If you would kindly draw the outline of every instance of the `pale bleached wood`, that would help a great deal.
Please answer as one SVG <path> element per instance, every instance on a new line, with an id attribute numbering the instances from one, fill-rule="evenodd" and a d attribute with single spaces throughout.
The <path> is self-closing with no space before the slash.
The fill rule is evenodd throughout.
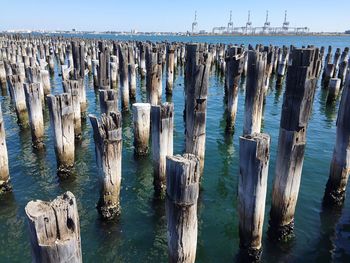
<path id="1" fill-rule="evenodd" d="M 174 55 L 175 49 L 174 45 L 169 45 L 167 46 L 166 61 L 166 66 L 167 64 L 166 73 L 166 93 L 168 94 L 172 94 L 173 87 L 174 81 L 174 72 L 175 68 L 174 61 Z"/>
<path id="2" fill-rule="evenodd" d="M 225 73 L 226 78 L 227 102 L 227 130 L 234 130 L 235 123 L 238 105 L 238 88 L 244 65 L 244 59 L 245 55 L 241 47 L 234 46 L 228 48 L 225 60 L 226 60 L 226 75 Z"/>
<path id="3" fill-rule="evenodd" d="M 132 105 L 133 115 L 134 141 L 135 153 L 137 155 L 144 155 L 148 154 L 149 150 L 150 127 L 150 119 L 151 105 L 148 103 L 135 103 Z"/>
<path id="4" fill-rule="evenodd" d="M 100 104 L 101 114 L 104 113 L 108 115 L 111 112 L 117 112 L 118 110 L 118 95 L 117 91 L 110 89 L 112 90 L 99 90 L 99 96 Z"/>
<path id="5" fill-rule="evenodd" d="M 204 44 L 187 44 L 186 49 L 187 55 L 186 59 L 185 80 L 185 115 L 186 123 L 185 127 L 186 143 L 186 152 L 194 154 L 200 158 L 202 172 L 204 165 L 205 148 L 206 128 L 206 121 L 207 99 L 208 91 L 209 73 L 211 61 L 211 58 Z"/>
<path id="6" fill-rule="evenodd" d="M 173 156 L 173 132 L 174 110 L 174 105 L 171 103 L 165 103 L 161 105 L 152 105 L 151 110 L 151 120 L 152 142 L 152 153 L 153 161 L 154 179 L 153 183 L 156 195 L 161 195 L 165 192 L 166 180 L 166 156 Z"/>
<path id="7" fill-rule="evenodd" d="M 320 58 L 318 49 L 311 48 L 305 49 L 294 49 L 291 54 L 292 63 L 288 68 L 286 83 L 286 89 L 282 109 L 276 164 L 275 177 L 273 185 L 272 204 L 270 214 L 270 230 L 271 237 L 282 240 L 289 239 L 293 234 L 295 208 L 297 203 L 305 150 L 307 125 L 311 114 L 314 98 L 317 80 L 316 76 L 317 72 L 316 64 Z"/>
<path id="8" fill-rule="evenodd" d="M 166 160 L 166 184 L 167 188 L 166 203 L 167 230 L 168 248 L 168 261 L 172 263 L 195 263 L 196 253 L 198 228 L 197 215 L 197 204 L 199 192 L 200 168 L 199 159 L 197 156 L 190 154 L 185 154 L 182 156 L 178 155 L 174 156 L 168 156 Z"/>
<path id="9" fill-rule="evenodd" d="M 55 96 L 51 95 L 47 96 L 49 112 L 50 112 L 50 120 L 53 131 L 58 171 L 60 176 L 64 176 L 69 175 L 69 171 L 74 165 L 75 142 L 74 129 L 74 113 L 72 103 L 71 95 L 68 93 L 63 93 Z"/>
<path id="10" fill-rule="evenodd" d="M 350 75 L 349 75 L 346 83 L 343 90 L 341 100 L 339 107 L 338 113 L 336 133 L 336 140 L 333 152 L 333 157 L 331 163 L 329 175 L 324 196 L 324 201 L 326 205 L 335 206 L 342 206 L 344 202 L 346 193 L 346 189 L 350 171 L 350 124 L 349 120 L 350 116 Z"/>
<path id="11" fill-rule="evenodd" d="M 69 93 L 70 95 L 72 108 L 73 110 L 74 130 L 74 134 L 76 139 L 80 139 L 81 137 L 82 130 L 81 123 L 81 117 L 80 98 L 80 94 L 78 81 L 70 80 L 65 80 L 67 81 L 63 81 L 63 89 L 65 93 Z"/>
<path id="12" fill-rule="evenodd" d="M 29 120 L 31 131 L 33 146 L 35 148 L 42 148 L 44 145 L 43 141 L 44 137 L 44 128 L 43 109 L 42 102 L 40 96 L 40 83 L 33 83 L 31 84 L 25 84 L 26 105 L 28 110 Z"/>
<path id="13" fill-rule="evenodd" d="M 110 115 L 103 114 L 99 120 L 94 116 L 90 115 L 90 120 L 93 128 L 96 153 L 97 164 L 103 179 L 103 186 L 98 208 L 103 218 L 110 219 L 119 214 L 120 212 L 120 197 L 121 177 L 122 169 L 121 171 L 122 159 L 122 118 L 120 112 L 110 112 Z"/>
<path id="14" fill-rule="evenodd" d="M 146 83 L 147 101 L 152 105 L 158 105 L 161 103 L 162 85 L 162 64 L 161 59 L 159 53 L 159 49 L 157 46 L 153 46 L 147 45 L 146 54 L 146 66 L 147 70 Z"/>
<path id="15" fill-rule="evenodd" d="M 9 174 L 9 170 L 8 155 L 6 141 L 5 127 L 3 118 L 2 114 L 1 103 L 0 106 L 0 193 L 5 192 L 11 191 L 10 178 Z"/>
<path id="16" fill-rule="evenodd" d="M 266 78 L 266 70 L 267 56 L 266 52 L 262 52 L 250 50 L 248 52 L 248 63 L 247 76 L 246 89 L 245 102 L 244 117 L 243 134 L 246 135 L 247 134 L 260 133 L 263 111 L 264 94 L 265 94 L 264 90 Z"/>
<path id="17" fill-rule="evenodd" d="M 246 259 L 251 259 L 260 260 L 262 249 L 262 235 L 264 219 L 267 184 L 269 160 L 269 155 L 270 137 L 266 134 L 255 133 L 251 135 L 247 135 L 240 137 L 239 155 L 240 157 L 239 165 L 240 169 L 238 192 L 239 229 L 241 255 Z"/>
<path id="18" fill-rule="evenodd" d="M 45 95 L 47 95 L 51 93 L 51 88 L 49 72 L 48 70 L 40 70 L 40 76 L 42 83 L 44 94 Z"/>
<path id="19" fill-rule="evenodd" d="M 30 238 L 32 257 L 32 261 L 38 263 L 46 262 L 49 263 L 78 263 L 82 262 L 81 242 L 79 217 L 76 200 L 73 194 L 68 191 L 51 202 L 47 202 L 39 200 L 31 201 L 26 205 L 25 210 L 27 217 Z"/>
<path id="20" fill-rule="evenodd" d="M 28 121 L 28 115 L 25 97 L 24 88 L 24 77 L 21 75 L 11 75 L 7 77 L 7 81 L 12 101 L 15 106 L 17 116 L 18 120 L 18 123 L 22 125 L 27 125 Z"/>

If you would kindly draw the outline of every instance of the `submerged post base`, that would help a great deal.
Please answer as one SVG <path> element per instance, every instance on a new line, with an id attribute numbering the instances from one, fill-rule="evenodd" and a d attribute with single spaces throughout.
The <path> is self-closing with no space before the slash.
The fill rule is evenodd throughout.
<path id="1" fill-rule="evenodd" d="M 281 226 L 281 225 L 275 223 L 271 220 L 270 219 L 269 226 L 270 224 L 268 231 L 268 237 L 273 241 L 283 242 L 287 242 L 291 240 L 295 237 L 294 232 L 294 218 L 289 224 Z"/>
<path id="2" fill-rule="evenodd" d="M 69 177 L 72 173 L 73 166 L 61 165 L 60 164 L 57 170 L 57 175 L 60 179 L 64 179 Z"/>
<path id="3" fill-rule="evenodd" d="M 247 263 L 251 262 L 260 262 L 261 257 L 262 253 L 262 249 L 248 248 L 243 248 L 241 247 L 239 251 L 238 258 L 238 262 L 244 263 L 247 262 Z"/>
<path id="4" fill-rule="evenodd" d="M 12 187 L 10 183 L 10 181 L 6 181 L 8 182 L 4 182 L 0 184 L 0 194 L 7 193 L 12 191 Z"/>
<path id="5" fill-rule="evenodd" d="M 119 215 L 121 211 L 120 210 L 120 205 L 118 204 L 102 204 L 102 202 L 99 202 L 98 206 L 97 204 L 97 208 L 103 219 L 105 219 L 109 220 L 114 218 Z"/>
<path id="6" fill-rule="evenodd" d="M 327 183 L 325 192 L 323 200 L 323 205 L 327 207 L 332 207 L 332 206 L 336 207 L 340 207 L 344 204 L 346 193 L 346 191 L 340 191 L 334 188 L 330 182 L 329 180 Z"/>

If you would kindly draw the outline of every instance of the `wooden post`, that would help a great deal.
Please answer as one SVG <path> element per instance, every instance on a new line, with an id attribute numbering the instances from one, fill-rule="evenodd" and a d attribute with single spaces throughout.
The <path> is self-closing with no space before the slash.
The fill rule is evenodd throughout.
<path id="1" fill-rule="evenodd" d="M 166 203 L 167 229 L 168 248 L 169 262 L 174 263 L 194 263 L 196 257 L 197 235 L 198 230 L 197 215 L 197 203 L 199 192 L 200 168 L 199 160 L 197 156 L 190 154 L 185 154 L 182 156 L 178 155 L 174 156 L 168 156 L 166 159 L 166 184 L 167 188 Z"/>
<path id="2" fill-rule="evenodd" d="M 25 92 L 27 109 L 28 109 L 30 128 L 31 126 L 31 131 L 33 146 L 35 148 L 42 148 L 44 145 L 43 141 L 44 137 L 44 125 L 43 112 L 42 101 L 40 97 L 40 83 L 33 83 L 31 84 L 25 84 L 25 89 L 24 87 Z"/>
<path id="3" fill-rule="evenodd" d="M 27 68 L 26 69 L 26 75 L 28 83 L 40 83 L 40 95 L 43 102 L 44 102 L 45 98 L 44 95 L 44 91 L 41 77 L 40 72 L 40 68 L 38 67 L 29 67 Z"/>
<path id="4" fill-rule="evenodd" d="M 146 57 L 145 59 L 146 53 L 146 46 L 145 44 L 141 42 L 139 46 L 140 56 L 140 72 L 141 78 L 145 78 L 146 74 Z"/>
<path id="5" fill-rule="evenodd" d="M 81 139 L 81 131 L 82 133 L 81 126 L 81 114 L 80 97 L 79 82 L 77 81 L 72 80 L 68 80 L 63 82 L 63 89 L 65 93 L 69 93 L 70 94 L 72 109 L 73 107 L 74 130 L 74 134 L 76 139 Z"/>
<path id="6" fill-rule="evenodd" d="M 294 220 L 294 216 L 298 195 L 302 170 L 306 140 L 306 132 L 314 98 L 317 80 L 316 76 L 317 72 L 317 65 L 319 61 L 319 50 L 314 48 L 309 48 L 305 49 L 294 49 L 292 53 L 292 63 L 288 68 L 286 87 L 282 109 L 278 147 L 278 152 L 276 162 L 275 177 L 273 186 L 272 203 L 270 214 L 270 238 L 281 240 L 287 240 L 293 236 Z"/>
<path id="7" fill-rule="evenodd" d="M 2 114 L 1 103 L 0 105 L 0 193 L 11 191 L 12 188 L 10 184 L 9 168 L 8 161 L 8 155 L 6 143 L 6 136 L 5 131 L 4 122 Z"/>
<path id="8" fill-rule="evenodd" d="M 108 46 L 102 41 L 99 41 L 98 45 L 100 50 L 99 57 L 98 73 L 98 77 L 99 89 L 109 89 L 110 87 L 110 54 Z"/>
<path id="9" fill-rule="evenodd" d="M 262 116 L 263 112 L 264 90 L 266 74 L 266 70 L 267 56 L 266 52 L 261 52 L 250 50 L 248 52 L 248 60 L 247 77 L 246 88 L 245 105 L 244 122 L 243 131 L 243 135 L 247 135 L 255 133 L 260 133 L 261 127 Z"/>
<path id="10" fill-rule="evenodd" d="M 327 98 L 327 102 L 329 103 L 335 100 L 337 97 L 339 93 L 341 84 L 341 79 L 339 78 L 331 78 L 329 81 L 328 94 Z"/>
<path id="11" fill-rule="evenodd" d="M 128 47 L 128 71 L 129 83 L 129 87 L 130 99 L 134 101 L 135 101 L 136 95 L 136 71 L 134 54 L 133 47 L 134 46 L 130 45 Z"/>
<path id="12" fill-rule="evenodd" d="M 152 105 L 151 110 L 152 151 L 153 161 L 154 175 L 154 179 L 153 183 L 156 195 L 160 196 L 165 193 L 166 179 L 166 156 L 173 156 L 173 132 L 174 110 L 174 105 L 171 103 L 165 103 L 161 105 Z"/>
<path id="13" fill-rule="evenodd" d="M 186 152 L 194 154 L 200 158 L 201 172 L 203 171 L 204 164 L 206 129 L 206 118 L 207 98 L 210 66 L 211 60 L 210 54 L 207 52 L 204 44 L 187 44 L 186 47 L 187 54 L 186 61 L 185 86 L 186 101 L 185 106 L 186 125 L 185 129 L 186 139 Z"/>
<path id="14" fill-rule="evenodd" d="M 92 60 L 92 71 L 93 79 L 94 87 L 98 87 L 99 86 L 98 81 L 98 73 L 99 61 L 97 60 Z"/>
<path id="15" fill-rule="evenodd" d="M 5 66 L 3 61 L 0 61 L 0 85 L 3 90 L 7 89 L 6 88 L 6 73 Z"/>
<path id="16" fill-rule="evenodd" d="M 168 94 L 172 94 L 173 85 L 174 81 L 174 55 L 175 49 L 174 45 L 169 45 L 167 46 L 166 59 L 167 70 L 166 81 L 166 93 Z"/>
<path id="17" fill-rule="evenodd" d="M 253 262 L 260 260 L 262 249 L 262 234 L 264 218 L 267 187 L 268 170 L 269 162 L 269 153 L 270 137 L 266 134 L 255 133 L 251 135 L 247 135 L 240 137 L 240 146 L 239 150 L 240 158 L 240 170 L 239 183 L 238 200 L 239 220 L 240 252 L 242 259 L 249 259 L 243 262 Z"/>
<path id="18" fill-rule="evenodd" d="M 22 125 L 26 125 L 28 121 L 28 116 L 25 97 L 24 89 L 23 84 L 24 86 L 24 80 L 22 76 L 20 75 L 11 75 L 7 77 L 10 94 L 15 107 L 18 120 L 18 123 Z"/>
<path id="19" fill-rule="evenodd" d="M 32 262 L 41 263 L 41 262 L 54 263 L 62 262 L 81 263 L 82 259 L 79 218 L 76 200 L 74 196 L 71 192 L 66 192 L 51 202 L 39 201 L 41 200 L 31 201 L 26 205 L 25 210 L 27 217 L 30 237 L 32 257 Z"/>
<path id="20" fill-rule="evenodd" d="M 226 73 L 227 97 L 227 130 L 230 131 L 234 130 L 236 116 L 238 104 L 238 87 L 243 70 L 244 64 L 245 58 L 244 60 L 245 55 L 241 47 L 234 46 L 228 48 L 227 53 L 225 60 L 226 60 Z"/>
<path id="21" fill-rule="evenodd" d="M 337 122 L 336 135 L 336 140 L 331 163 L 328 182 L 327 183 L 325 192 L 324 197 L 324 204 L 330 206 L 342 206 L 345 199 L 347 182 L 349 177 L 350 169 L 349 158 L 350 160 L 350 124 L 349 120 L 350 116 L 350 76 L 349 76 L 343 90 L 341 101 L 339 107 Z"/>
<path id="22" fill-rule="evenodd" d="M 99 96 L 100 104 L 101 114 L 105 113 L 105 114 L 109 115 L 110 112 L 118 112 L 118 95 L 117 91 L 110 89 L 112 90 L 99 90 Z"/>
<path id="23" fill-rule="evenodd" d="M 50 114 L 50 119 L 54 137 L 56 157 L 58 165 L 58 175 L 64 177 L 68 176 L 70 170 L 74 165 L 74 155 L 75 151 L 74 138 L 74 113 L 72 103 L 71 95 L 68 93 L 63 93 L 55 96 L 51 95 L 47 95 L 48 102 L 48 106 Z"/>
<path id="24" fill-rule="evenodd" d="M 120 196 L 122 155 L 122 118 L 120 112 L 112 112 L 108 115 L 102 114 L 100 121 L 94 116 L 90 115 L 90 120 L 93 128 L 96 153 L 97 164 L 103 179 L 103 186 L 98 208 L 103 218 L 108 219 L 112 218 L 120 213 Z"/>
<path id="25" fill-rule="evenodd" d="M 120 43 L 119 48 L 119 52 L 120 78 L 120 82 L 121 100 L 121 104 L 122 110 L 128 110 L 129 104 L 129 87 L 128 66 L 128 49 L 126 45 Z"/>
<path id="26" fill-rule="evenodd" d="M 162 78 L 162 63 L 160 57 L 158 53 L 158 47 L 154 46 L 155 47 L 148 47 L 146 55 L 147 78 L 146 79 L 147 101 L 153 105 L 157 105 L 161 103 Z"/>
<path id="27" fill-rule="evenodd" d="M 118 70 L 117 57 L 115 56 L 111 56 L 110 68 L 111 76 L 111 84 L 112 88 L 116 88 L 117 87 L 118 77 Z"/>
<path id="28" fill-rule="evenodd" d="M 151 105 L 148 103 L 135 103 L 132 106 L 133 112 L 133 116 L 134 138 L 134 146 L 135 154 L 138 155 L 146 155 L 149 151 L 150 124 L 150 119 Z"/>
<path id="29" fill-rule="evenodd" d="M 40 77 L 42 82 L 44 95 L 47 95 L 51 93 L 51 88 L 49 72 L 48 70 L 40 70 Z"/>

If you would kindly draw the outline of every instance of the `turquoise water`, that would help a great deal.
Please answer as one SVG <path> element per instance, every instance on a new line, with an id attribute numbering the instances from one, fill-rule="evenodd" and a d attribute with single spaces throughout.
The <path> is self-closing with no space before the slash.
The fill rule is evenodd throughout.
<path id="1" fill-rule="evenodd" d="M 16 122 L 16 114 L 8 96 L 0 96 L 5 123 L 13 192 L 0 197 L 0 262 L 30 262 L 30 248 L 24 209 L 27 202 L 33 199 L 50 200 L 68 190 L 74 193 L 77 199 L 80 218 L 83 258 L 84 262 L 167 262 L 166 220 L 164 203 L 153 199 L 153 176 L 150 156 L 143 159 L 135 159 L 133 155 L 133 141 L 132 118 L 130 114 L 123 114 L 123 145 L 121 202 L 122 212 L 118 220 L 107 222 L 101 220 L 95 207 L 99 197 L 99 178 L 96 167 L 92 127 L 87 119 L 83 124 L 83 138 L 76 148 L 76 163 L 74 175 L 69 180 L 60 181 L 56 175 L 56 161 L 53 146 L 52 130 L 50 126 L 47 105 L 45 112 L 45 140 L 46 150 L 42 153 L 35 152 L 31 146 L 30 129 L 20 129 Z M 263 262 L 350 262 L 350 197 L 347 198 L 341 211 L 322 211 L 321 203 L 325 186 L 327 181 L 330 162 L 335 141 L 335 125 L 339 100 L 331 105 L 326 105 L 327 91 L 318 85 L 308 130 L 306 152 L 300 191 L 295 219 L 295 240 L 287 246 L 278 246 L 270 242 L 267 238 L 268 213 L 270 209 L 272 184 L 274 173 L 280 116 L 284 89 L 275 89 L 275 78 L 270 84 L 264 111 L 263 131 L 271 135 L 271 152 L 268 189 L 263 241 Z M 206 154 L 202 187 L 198 207 L 198 216 L 199 228 L 197 254 L 197 262 L 233 262 L 237 254 L 239 246 L 237 201 L 239 153 L 238 142 L 242 131 L 244 103 L 244 78 L 241 83 L 235 135 L 231 136 L 225 133 L 224 96 L 223 80 L 214 70 L 211 74 L 208 98 Z M 114 37 L 122 40 L 187 41 L 200 41 L 230 43 L 288 45 L 292 44 L 299 46 L 311 44 L 338 47 L 350 46 L 350 37 L 147 37 L 134 37 L 121 36 Z M 182 114 L 184 106 L 183 80 L 183 68 L 178 68 L 172 100 L 175 104 L 174 153 L 181 153 L 184 148 L 184 126 Z M 88 113 L 99 114 L 98 96 L 92 85 L 92 78 L 86 77 L 86 86 L 88 101 Z M 61 79 L 57 69 L 51 80 L 53 94 L 62 92 Z M 145 84 L 137 79 L 137 101 L 145 101 Z M 109 37 L 103 35 L 93 37 Z"/>

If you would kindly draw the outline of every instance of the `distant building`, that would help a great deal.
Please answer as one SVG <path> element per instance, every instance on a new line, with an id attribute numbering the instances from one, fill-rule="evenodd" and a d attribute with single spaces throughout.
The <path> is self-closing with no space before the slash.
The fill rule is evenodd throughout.
<path id="1" fill-rule="evenodd" d="M 346 32 L 345 30 L 345 34 L 350 34 L 350 30 L 347 30 Z"/>

